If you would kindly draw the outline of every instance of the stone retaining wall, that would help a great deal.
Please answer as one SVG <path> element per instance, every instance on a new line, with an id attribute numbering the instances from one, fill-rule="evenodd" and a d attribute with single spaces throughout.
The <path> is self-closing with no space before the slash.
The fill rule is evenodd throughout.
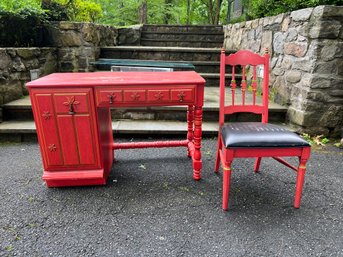
<path id="1" fill-rule="evenodd" d="M 56 72 L 90 71 L 94 67 L 89 63 L 98 58 L 101 46 L 112 46 L 117 44 L 118 30 L 113 27 L 87 23 L 60 22 L 51 25 L 48 31 L 46 42 L 52 47 L 44 48 L 0 48 L 0 106 L 8 102 L 18 99 L 27 94 L 25 83 L 31 80 L 30 70 L 38 69 L 41 76 Z"/>
<path id="2" fill-rule="evenodd" d="M 49 30 L 49 36 L 50 44 L 57 47 L 58 51 L 59 71 L 70 71 L 77 72 L 94 70 L 90 62 L 95 61 L 98 57 L 100 53 L 100 47 L 105 46 L 112 46 L 117 45 L 118 30 L 114 27 L 95 24 L 91 23 L 61 22 L 52 24 Z"/>
<path id="3" fill-rule="evenodd" d="M 251 21 L 233 24 L 225 26 L 225 48 L 230 50 L 249 49 L 253 51 L 263 53 L 263 48 L 268 48 L 271 54 L 271 74 L 270 79 L 271 95 L 278 104 L 289 106 L 288 115 L 289 122 L 301 130 L 314 134 L 322 134 L 334 136 L 339 135 L 340 131 L 343 126 L 343 26 L 343 7 L 329 6 L 320 6 L 300 10 L 287 14 L 281 14 L 277 16 L 263 18 Z"/>
<path id="4" fill-rule="evenodd" d="M 58 70 L 57 63 L 57 48 L 0 48 L 0 106 L 10 101 L 18 99 L 27 94 L 25 83 L 31 80 L 30 70 L 38 70 L 38 72 L 41 76 L 49 74 Z"/>

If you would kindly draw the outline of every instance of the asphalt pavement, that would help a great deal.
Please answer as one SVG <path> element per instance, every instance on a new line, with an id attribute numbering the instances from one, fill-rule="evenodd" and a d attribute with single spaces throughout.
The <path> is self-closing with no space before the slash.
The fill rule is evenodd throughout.
<path id="1" fill-rule="evenodd" d="M 238 159 L 234 161 L 229 211 L 224 213 L 221 208 L 221 192 L 222 176 L 213 174 L 216 139 L 204 139 L 202 148 L 203 158 L 202 180 L 196 182 L 192 178 L 192 166 L 184 148 L 173 148 L 126 150 L 116 151 L 116 161 L 113 165 L 108 185 L 104 186 L 57 188 L 47 188 L 42 179 L 42 164 L 38 143 L 0 144 L 0 256 L 266 256 L 343 256 L 343 150 L 330 146 L 312 151 L 311 159 L 308 163 L 301 208 L 293 209 L 296 173 L 271 159 L 263 159 L 260 174 L 253 174 L 253 159 Z"/>

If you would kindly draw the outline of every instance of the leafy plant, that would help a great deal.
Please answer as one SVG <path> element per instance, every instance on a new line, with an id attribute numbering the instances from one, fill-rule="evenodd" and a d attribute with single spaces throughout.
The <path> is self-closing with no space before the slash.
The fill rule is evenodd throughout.
<path id="1" fill-rule="evenodd" d="M 338 142 L 333 145 L 336 147 L 341 148 L 342 146 L 341 142 Z"/>
<path id="2" fill-rule="evenodd" d="M 254 19 L 269 16 L 273 16 L 281 13 L 288 12 L 304 8 L 313 7 L 320 5 L 343 5 L 343 0 L 252 0 L 248 5 L 248 15 L 250 19 Z"/>
<path id="3" fill-rule="evenodd" d="M 319 135 L 311 137 L 309 134 L 303 132 L 302 137 L 311 145 L 325 146 L 330 140 L 323 135 Z"/>
<path id="4" fill-rule="evenodd" d="M 301 136 L 311 145 L 315 144 L 314 143 L 314 140 L 313 142 L 312 138 L 309 134 L 305 133 L 304 132 Z"/>
<path id="5" fill-rule="evenodd" d="M 46 23 L 46 17 L 45 12 L 41 9 L 34 6 L 32 8 L 20 6 L 6 6 L 6 8 L 0 8 L 0 38 L 1 46 L 10 46 L 14 47 L 27 46 L 41 46 L 43 42 L 43 31 L 42 29 Z"/>
<path id="6" fill-rule="evenodd" d="M 53 0 L 50 2 L 56 5 L 54 6 L 62 6 L 66 12 L 66 17 L 67 15 L 68 20 L 75 21 L 94 22 L 100 18 L 103 14 L 103 12 L 100 3 L 99 5 L 96 1 L 90 0 Z"/>

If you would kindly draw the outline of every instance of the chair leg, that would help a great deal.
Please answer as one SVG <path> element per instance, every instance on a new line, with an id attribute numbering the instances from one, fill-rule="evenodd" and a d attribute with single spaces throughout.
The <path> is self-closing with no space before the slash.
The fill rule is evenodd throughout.
<path id="1" fill-rule="evenodd" d="M 222 206 L 223 210 L 226 211 L 228 210 L 228 206 L 230 189 L 231 173 L 231 163 L 226 163 L 223 168 L 223 189 Z"/>
<path id="2" fill-rule="evenodd" d="M 294 208 L 298 208 L 300 207 L 302 192 L 304 181 L 306 169 L 306 160 L 302 160 L 300 163 L 299 168 L 298 166 L 296 185 L 296 189 L 294 203 Z"/>
<path id="3" fill-rule="evenodd" d="M 257 157 L 255 163 L 254 168 L 254 172 L 257 173 L 259 172 L 260 165 L 262 157 L 261 159 L 261 157 Z"/>
<path id="4" fill-rule="evenodd" d="M 215 173 L 218 173 L 219 169 L 220 161 L 220 152 L 222 145 L 220 136 L 218 134 L 218 144 L 216 154 L 215 166 L 214 169 Z"/>

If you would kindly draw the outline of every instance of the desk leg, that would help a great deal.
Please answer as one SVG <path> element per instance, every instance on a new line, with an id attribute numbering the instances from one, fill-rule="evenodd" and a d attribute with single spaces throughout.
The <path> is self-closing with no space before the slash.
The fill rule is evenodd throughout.
<path id="1" fill-rule="evenodd" d="M 187 118 L 188 127 L 187 138 L 188 142 L 193 142 L 194 134 L 193 132 L 194 128 L 194 107 L 193 105 L 189 105 L 188 107 Z M 188 146 L 188 157 L 191 157 L 192 155 L 190 148 Z"/>
<path id="2" fill-rule="evenodd" d="M 202 166 L 201 153 L 201 148 L 202 128 L 202 106 L 196 106 L 195 109 L 194 130 L 194 145 L 193 164 L 193 177 L 196 181 L 197 180 L 201 179 L 201 170 Z"/>

